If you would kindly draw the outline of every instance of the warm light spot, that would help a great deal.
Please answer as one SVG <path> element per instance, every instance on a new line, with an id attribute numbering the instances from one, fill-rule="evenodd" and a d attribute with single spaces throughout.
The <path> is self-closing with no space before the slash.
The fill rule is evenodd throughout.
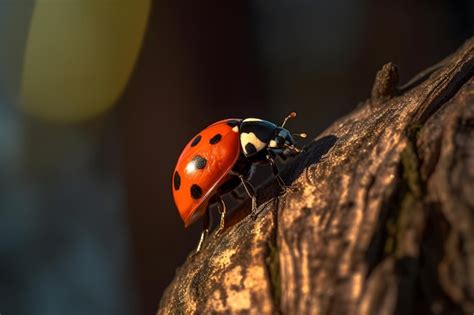
<path id="1" fill-rule="evenodd" d="M 194 162 L 192 161 L 188 163 L 185 169 L 188 174 L 192 173 L 196 170 L 196 166 Z"/>
<path id="2" fill-rule="evenodd" d="M 113 106 L 126 86 L 140 50 L 148 18 L 151 0 L 112 0 L 106 1 L 86 0 L 53 1 L 47 0 L 36 0 L 26 45 L 22 70 L 20 93 L 20 106 L 25 112 L 49 121 L 80 121 L 95 117 Z"/>

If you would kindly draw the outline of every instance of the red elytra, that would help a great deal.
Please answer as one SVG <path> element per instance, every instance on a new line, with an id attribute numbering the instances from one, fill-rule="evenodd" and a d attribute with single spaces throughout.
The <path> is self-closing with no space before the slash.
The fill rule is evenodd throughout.
<path id="1" fill-rule="evenodd" d="M 238 128 L 232 128 L 242 119 L 226 119 L 215 123 L 206 128 L 198 134 L 186 145 L 179 158 L 173 174 L 172 182 L 173 188 L 173 197 L 179 213 L 186 227 L 194 222 L 204 215 L 210 198 L 218 187 L 228 179 L 228 174 L 238 159 L 241 151 Z"/>

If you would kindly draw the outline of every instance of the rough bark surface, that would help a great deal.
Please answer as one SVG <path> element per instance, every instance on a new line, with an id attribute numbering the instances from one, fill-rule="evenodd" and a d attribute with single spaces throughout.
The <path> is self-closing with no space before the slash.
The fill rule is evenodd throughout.
<path id="1" fill-rule="evenodd" d="M 224 233 L 218 237 L 211 236 L 199 254 L 189 256 L 162 297 L 158 314 L 408 314 L 472 314 L 474 310 L 474 77 L 474 40 L 470 39 L 456 52 L 438 64 L 426 70 L 404 86 L 398 86 L 398 72 L 394 65 L 388 64 L 377 74 L 371 98 L 351 113 L 333 124 L 308 146 L 304 152 L 290 162 L 282 177 L 293 184 L 291 191 L 279 192 L 275 184 L 269 184 L 259 189 L 260 214 L 255 221 L 249 217 L 229 219 Z M 236 214 L 249 213 L 247 202 L 241 211 Z"/>

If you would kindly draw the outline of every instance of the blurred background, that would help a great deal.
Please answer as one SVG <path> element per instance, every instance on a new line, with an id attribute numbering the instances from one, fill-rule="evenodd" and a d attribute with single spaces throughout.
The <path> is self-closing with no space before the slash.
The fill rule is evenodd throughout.
<path id="1" fill-rule="evenodd" d="M 311 1 L 307 0 L 241 1 L 201 1 L 182 3 L 178 1 L 126 0 L 0 0 L 0 314 L 154 314 L 162 293 L 189 252 L 196 247 L 201 224 L 184 229 L 171 198 L 171 176 L 176 160 L 185 144 L 194 134 L 215 121 L 230 117 L 258 117 L 278 122 L 290 111 L 297 111 L 299 116 L 287 126 L 295 131 L 305 131 L 312 137 L 369 96 L 375 74 L 388 60 L 398 64 L 402 82 L 446 56 L 474 34 L 474 4 L 471 0 L 431 1 Z"/>

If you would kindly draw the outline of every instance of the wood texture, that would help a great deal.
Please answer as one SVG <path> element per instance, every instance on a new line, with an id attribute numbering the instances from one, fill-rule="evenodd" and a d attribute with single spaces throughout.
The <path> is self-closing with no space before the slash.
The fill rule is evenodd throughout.
<path id="1" fill-rule="evenodd" d="M 390 62 L 377 74 L 371 98 L 331 126 L 309 145 L 303 153 L 289 163 L 282 177 L 292 184 L 292 190 L 280 193 L 273 182 L 259 189 L 260 214 L 256 220 L 242 216 L 248 213 L 248 202 L 227 223 L 227 228 L 220 237 L 211 236 L 200 254 L 189 256 L 162 297 L 158 314 L 419 314 L 472 314 L 474 310 L 474 78 L 474 39 L 470 39 L 451 56 L 417 76 L 405 86 L 398 86 L 398 71 Z"/>

